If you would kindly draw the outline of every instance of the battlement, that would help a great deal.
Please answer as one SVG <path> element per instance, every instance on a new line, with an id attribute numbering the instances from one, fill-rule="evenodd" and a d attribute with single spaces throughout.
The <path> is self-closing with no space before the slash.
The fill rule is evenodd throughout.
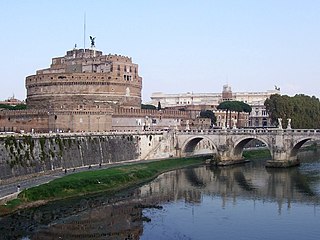
<path id="1" fill-rule="evenodd" d="M 68 59 L 71 58 L 87 58 L 98 57 L 103 55 L 102 51 L 98 51 L 93 49 L 72 49 L 74 50 L 69 50 L 64 58 Z"/>
<path id="2" fill-rule="evenodd" d="M 127 56 L 125 56 L 114 54 L 115 55 L 111 54 L 107 54 L 109 55 L 106 55 L 106 59 L 111 61 L 124 62 L 128 63 L 132 63 L 132 58 Z"/>
<path id="3" fill-rule="evenodd" d="M 107 85 L 107 82 L 119 82 L 117 83 L 126 82 L 126 85 L 128 81 L 122 77 L 113 77 L 113 73 L 51 73 L 49 74 L 35 75 L 31 75 L 26 78 L 26 86 L 30 86 L 34 84 L 46 84 L 59 85 L 59 81 L 63 86 L 62 82 L 68 85 L 68 81 L 71 85 L 75 85 L 83 83 L 92 84 L 92 82 L 96 82 L 97 84 L 101 81 L 101 85 Z M 133 76 L 130 83 L 134 85 L 134 82 L 137 82 L 141 84 L 142 79 L 141 77 Z"/>
<path id="4" fill-rule="evenodd" d="M 113 72 L 117 71 L 122 72 L 133 74 L 137 77 L 138 69 L 138 65 L 133 63 L 131 57 L 114 54 L 103 55 L 102 51 L 98 51 L 94 49 L 74 49 L 66 52 L 68 53 L 62 57 L 56 57 L 52 58 L 52 63 L 50 68 L 42 69 L 36 71 L 36 75 L 48 74 L 53 73 L 72 73 L 87 72 L 85 73 Z"/>
<path id="5" fill-rule="evenodd" d="M 49 114 L 48 111 L 42 110 L 28 109 L 26 110 L 6 110 L 0 111 L 0 118 L 5 117 L 15 117 L 17 116 L 22 117 L 39 116 L 44 116 Z"/>
<path id="6" fill-rule="evenodd" d="M 149 117 L 159 117 L 170 118 L 185 119 L 189 119 L 190 117 L 190 113 L 189 111 L 169 110 L 163 110 L 143 109 L 130 109 L 120 108 L 116 108 L 113 113 L 113 117 L 144 117 L 142 118 Z"/>

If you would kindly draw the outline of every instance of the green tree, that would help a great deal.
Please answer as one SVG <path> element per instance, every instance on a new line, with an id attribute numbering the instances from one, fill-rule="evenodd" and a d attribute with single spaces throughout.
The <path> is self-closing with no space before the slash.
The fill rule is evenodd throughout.
<path id="1" fill-rule="evenodd" d="M 141 109 L 149 109 L 156 110 L 156 107 L 154 105 L 146 104 L 141 104 Z"/>
<path id="2" fill-rule="evenodd" d="M 14 110 L 22 110 L 27 109 L 27 105 L 23 104 L 19 104 L 14 106 L 5 104 L 0 104 L 0 109 L 3 108 L 3 109 Z"/>
<path id="3" fill-rule="evenodd" d="M 159 100 L 157 110 L 161 110 L 161 104 Z"/>
<path id="4" fill-rule="evenodd" d="M 241 126 L 240 125 L 240 113 L 244 112 L 246 113 L 250 113 L 252 111 L 252 107 L 249 105 L 241 101 L 231 101 L 233 102 L 233 106 L 232 110 L 236 112 L 237 112 L 237 127 Z"/>
<path id="5" fill-rule="evenodd" d="M 228 114 L 231 108 L 231 101 L 223 101 L 225 102 L 221 102 L 217 107 L 218 110 L 222 110 L 226 111 L 226 116 L 225 127 L 227 127 L 228 123 Z"/>
<path id="6" fill-rule="evenodd" d="M 211 120 L 210 128 L 212 128 L 216 123 L 216 117 L 214 113 L 212 112 L 214 111 L 208 110 L 204 110 L 200 111 L 200 117 L 205 118 L 210 118 Z"/>
<path id="7" fill-rule="evenodd" d="M 282 95 L 274 94 L 276 95 L 271 95 L 269 99 L 266 99 L 265 104 L 267 112 L 270 118 L 273 125 L 278 125 L 278 118 L 282 118 L 283 122 L 283 127 L 287 127 L 287 121 L 289 118 L 292 120 L 291 125 L 294 128 L 320 128 L 320 103 L 318 98 L 314 97 L 307 96 L 302 94 L 298 94 L 293 97 L 290 97 L 286 95 Z"/>
<path id="8" fill-rule="evenodd" d="M 243 112 L 250 113 L 252 110 L 251 106 L 241 101 L 224 101 L 218 105 L 217 109 L 221 109 L 226 111 L 226 119 L 225 126 L 227 126 L 228 120 L 228 112 L 229 114 L 229 126 L 231 126 L 231 112 L 233 111 L 238 113 L 237 119 L 238 119 L 237 123 L 239 128 L 240 120 L 239 122 L 240 113 Z"/>

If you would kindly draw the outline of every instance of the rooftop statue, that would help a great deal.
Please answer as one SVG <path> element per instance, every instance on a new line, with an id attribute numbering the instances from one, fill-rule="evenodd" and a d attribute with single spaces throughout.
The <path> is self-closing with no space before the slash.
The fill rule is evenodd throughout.
<path id="1" fill-rule="evenodd" d="M 90 36 L 91 46 L 91 48 L 95 47 L 95 37 Z"/>

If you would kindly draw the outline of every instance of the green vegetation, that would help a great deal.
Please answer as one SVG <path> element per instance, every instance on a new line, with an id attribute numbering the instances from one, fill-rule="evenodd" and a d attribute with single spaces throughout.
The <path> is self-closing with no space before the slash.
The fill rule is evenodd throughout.
<path id="1" fill-rule="evenodd" d="M 266 159 L 271 158 L 271 155 L 269 150 L 267 149 L 258 149 L 254 150 L 251 150 L 243 151 L 243 157 L 246 159 Z"/>
<path id="2" fill-rule="evenodd" d="M 41 150 L 40 159 L 43 163 L 44 162 L 47 156 L 45 152 L 45 146 L 46 140 L 45 138 L 41 138 L 39 139 Z"/>
<path id="3" fill-rule="evenodd" d="M 60 137 L 59 136 L 55 138 L 55 143 L 58 144 L 59 148 L 59 154 L 58 152 L 59 157 L 62 157 L 63 153 L 63 143 Z M 89 137 L 89 141 L 91 138 L 92 137 Z"/>
<path id="4" fill-rule="evenodd" d="M 201 111 L 200 112 L 200 117 L 205 118 L 210 118 L 211 120 L 210 128 L 214 127 L 212 126 L 216 124 L 216 117 L 213 111 L 209 110 L 203 110 Z"/>
<path id="5" fill-rule="evenodd" d="M 231 126 L 231 112 L 233 111 L 238 113 L 237 119 L 239 119 L 240 114 L 241 112 L 250 113 L 252 110 L 251 106 L 241 101 L 223 101 L 225 102 L 221 102 L 217 107 L 217 109 L 225 110 L 226 112 L 226 119 L 225 126 L 227 126 L 228 124 L 228 113 L 229 111 L 229 126 Z M 238 120 L 238 124 L 240 123 Z"/>
<path id="6" fill-rule="evenodd" d="M 156 110 L 157 109 L 154 105 L 146 104 L 141 104 L 141 109 L 149 109 Z"/>
<path id="7" fill-rule="evenodd" d="M 9 110 L 23 110 L 27 109 L 27 105 L 25 104 L 20 104 L 13 106 L 4 104 L 0 104 L 0 108 L 6 109 Z"/>
<path id="8" fill-rule="evenodd" d="M 278 118 L 282 118 L 283 127 L 286 128 L 287 126 L 287 119 L 292 119 L 291 128 L 300 128 L 313 129 L 320 128 L 320 104 L 319 99 L 313 96 L 312 97 L 301 94 L 295 95 L 294 97 L 290 97 L 286 95 L 281 95 L 275 94 L 270 96 L 270 98 L 266 100 L 264 104 L 269 115 L 271 119 L 271 123 L 274 125 L 278 125 Z"/>
<path id="9" fill-rule="evenodd" d="M 110 194 L 129 188 L 150 180 L 162 173 L 171 170 L 204 163 L 205 158 L 184 158 L 182 159 L 169 159 L 146 163 L 140 163 L 93 171 L 81 172 L 69 175 L 39 186 L 24 190 L 18 195 L 18 199 L 7 203 L 7 205 L 0 206 L 0 214 L 5 214 L 13 211 L 20 205 L 25 206 L 36 201 L 41 201 L 43 202 L 78 196 L 92 193 L 103 192 Z"/>
<path id="10" fill-rule="evenodd" d="M 22 203 L 22 200 L 18 198 L 16 199 L 14 199 L 6 203 L 8 204 L 5 205 L 7 209 L 12 209 L 10 210 L 14 209 Z M 2 212 L 1 210 L 0 212 Z"/>
<path id="11" fill-rule="evenodd" d="M 9 153 L 10 160 L 7 160 L 7 164 L 12 168 L 16 166 L 20 166 L 24 167 L 29 166 L 32 164 L 29 160 L 34 159 L 33 151 L 34 149 L 34 141 L 31 136 L 25 136 L 21 139 L 19 139 L 14 136 L 7 136 L 4 141 L 6 149 L 10 152 Z M 44 144 L 42 141 L 41 149 L 44 150 Z M 44 155 L 43 157 L 44 151 L 41 156 L 43 160 L 45 156 Z"/>

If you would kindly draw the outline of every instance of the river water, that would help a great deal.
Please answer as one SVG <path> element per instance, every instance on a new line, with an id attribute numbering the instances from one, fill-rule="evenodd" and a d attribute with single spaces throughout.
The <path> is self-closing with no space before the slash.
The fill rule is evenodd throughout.
<path id="1" fill-rule="evenodd" d="M 246 164 L 220 168 L 205 166 L 176 170 L 161 175 L 151 182 L 138 188 L 129 190 L 125 193 L 119 193 L 111 198 L 104 194 L 51 203 L 40 207 L 21 211 L 15 214 L 0 219 L 0 239 L 166 239 L 288 239 L 320 239 L 320 159 L 319 154 L 313 153 L 300 153 L 301 166 L 288 169 L 265 169 L 265 160 L 256 160 Z"/>

